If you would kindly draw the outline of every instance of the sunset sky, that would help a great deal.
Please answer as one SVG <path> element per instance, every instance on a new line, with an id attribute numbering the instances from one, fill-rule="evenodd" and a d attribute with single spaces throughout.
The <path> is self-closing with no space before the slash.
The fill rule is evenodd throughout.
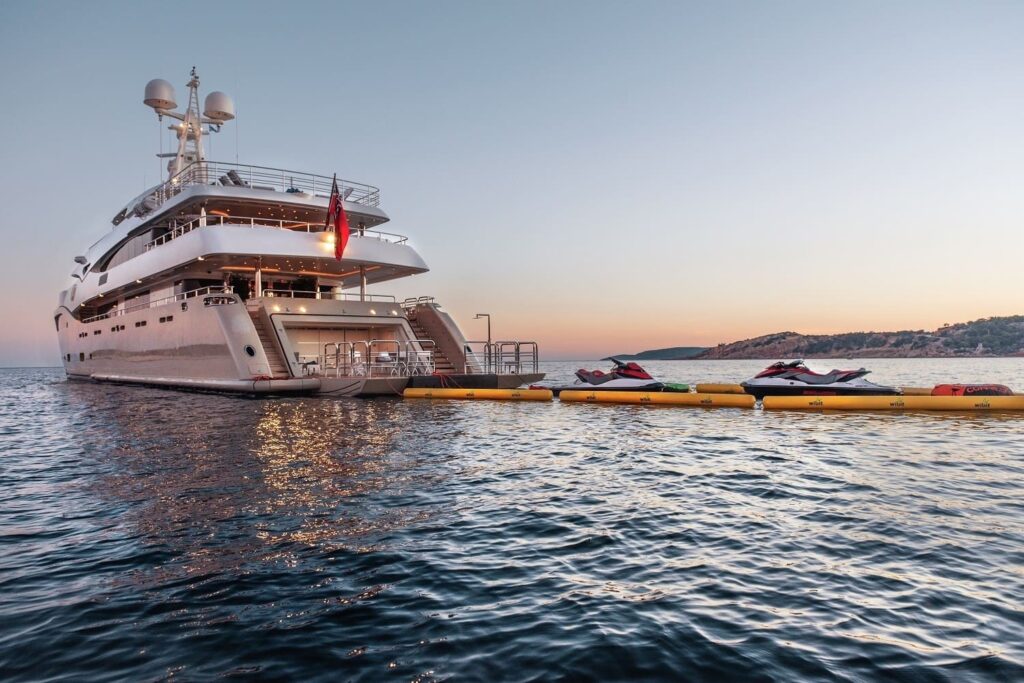
<path id="1" fill-rule="evenodd" d="M 710 345 L 785 329 L 811 333 L 918 328 L 1024 311 L 1024 4 L 979 2 L 480 3 L 443 1 L 367 3 L 3 3 L 0 7 L 0 82 L 4 115 L 0 177 L 0 284 L 5 294 L 0 366 L 60 364 L 52 313 L 73 265 L 72 258 L 110 229 L 113 213 L 159 177 L 160 126 L 140 100 L 147 80 L 165 77 L 181 96 L 193 64 L 201 75 L 201 94 L 222 89 L 236 100 L 238 119 L 213 138 L 209 158 L 338 175 L 379 186 L 392 231 L 408 235 L 432 269 L 428 274 L 374 287 L 378 293 L 436 296 L 473 339 L 486 335 L 474 312 L 492 313 L 495 337 L 539 340 L 544 358 L 586 358 L 663 346 Z"/>

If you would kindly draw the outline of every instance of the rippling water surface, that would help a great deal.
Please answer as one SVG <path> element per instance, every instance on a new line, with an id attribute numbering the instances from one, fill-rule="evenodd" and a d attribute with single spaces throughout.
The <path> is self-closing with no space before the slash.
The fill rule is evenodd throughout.
<path id="1" fill-rule="evenodd" d="M 7 370 L 0 372 L 0 667 L 4 680 L 209 679 L 227 676 L 336 680 L 868 680 L 1023 680 L 1024 663 L 1024 416 L 989 414 L 823 414 L 601 405 L 292 398 L 266 400 L 65 382 L 60 370 Z M 945 379 L 999 381 L 1024 391 L 1024 359 L 983 361 L 871 361 L 881 383 L 926 384 Z M 660 377 L 681 381 L 737 380 L 752 375 L 764 362 L 650 364 Z M 575 364 L 547 364 L 554 377 L 568 377 Z"/>

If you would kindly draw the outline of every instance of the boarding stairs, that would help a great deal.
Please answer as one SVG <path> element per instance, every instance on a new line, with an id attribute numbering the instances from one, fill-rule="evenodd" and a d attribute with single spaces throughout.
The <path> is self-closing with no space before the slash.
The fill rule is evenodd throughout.
<path id="1" fill-rule="evenodd" d="M 283 358 L 275 345 L 271 336 L 271 331 L 267 329 L 264 321 L 260 314 L 260 309 L 256 308 L 248 311 L 260 340 L 263 349 L 267 358 L 273 379 L 286 379 L 291 377 Z"/>
<path id="2" fill-rule="evenodd" d="M 434 347 L 434 372 L 438 374 L 455 374 L 456 370 L 455 366 L 450 360 L 439 348 Z M 416 339 L 431 339 L 426 331 L 416 319 L 414 311 L 410 310 L 407 313 L 407 319 L 411 327 Z"/>

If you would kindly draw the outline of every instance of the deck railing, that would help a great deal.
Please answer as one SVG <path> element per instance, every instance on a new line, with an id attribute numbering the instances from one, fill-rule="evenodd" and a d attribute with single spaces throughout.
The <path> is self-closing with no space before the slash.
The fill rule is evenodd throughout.
<path id="1" fill-rule="evenodd" d="M 539 347 L 537 342 L 529 341 L 467 341 L 464 348 L 466 360 L 465 369 L 466 374 L 523 374 L 539 372 Z"/>
<path id="2" fill-rule="evenodd" d="M 434 356 L 436 346 L 433 340 L 428 339 L 404 340 L 379 340 L 331 343 L 324 345 L 323 352 L 314 360 L 300 355 L 299 362 L 310 368 L 314 362 L 319 366 L 317 372 L 326 376 L 343 377 L 404 377 L 434 374 L 435 369 Z"/>
<path id="3" fill-rule="evenodd" d="M 317 291 L 307 290 L 263 289 L 263 297 L 276 298 L 296 298 L 345 301 L 357 301 L 364 300 L 370 302 L 377 301 L 394 303 L 396 299 L 394 295 L 370 294 L 361 295 L 353 292 L 320 292 L 318 297 Z"/>
<path id="4" fill-rule="evenodd" d="M 122 308 L 115 308 L 107 312 L 97 315 L 82 319 L 82 323 L 89 323 L 122 315 L 141 310 L 164 305 L 197 297 L 204 296 L 204 305 L 218 305 L 235 303 L 239 300 L 234 295 L 232 287 L 216 286 L 208 286 L 157 299 L 150 299 L 142 303 L 132 304 L 129 299 Z"/>
<path id="5" fill-rule="evenodd" d="M 316 223 L 261 217 L 207 215 L 196 218 L 186 223 L 173 226 L 170 231 L 145 244 L 144 250 L 148 251 L 201 227 L 227 225 L 240 227 L 271 228 L 293 231 L 316 232 L 322 232 L 325 225 L 321 222 Z M 394 244 L 403 244 L 409 240 L 406 236 L 375 230 L 365 230 L 361 233 L 352 235 L 354 237 L 375 239 Z"/>
<path id="6" fill-rule="evenodd" d="M 200 161 L 191 164 L 157 188 L 152 195 L 159 205 L 192 185 L 221 185 L 227 187 L 248 187 L 255 189 L 328 197 L 332 189 L 332 177 L 303 172 L 267 167 L 212 161 Z M 339 192 L 346 201 L 378 208 L 380 201 L 380 189 L 374 186 L 338 178 Z"/>

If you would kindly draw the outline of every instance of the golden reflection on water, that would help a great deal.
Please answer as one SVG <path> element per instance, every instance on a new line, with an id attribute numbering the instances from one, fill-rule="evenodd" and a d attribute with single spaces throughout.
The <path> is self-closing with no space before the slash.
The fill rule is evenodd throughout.
<path id="1" fill-rule="evenodd" d="M 128 505 L 124 523 L 134 527 L 141 543 L 175 554 L 175 562 L 154 567 L 148 577 L 135 576 L 132 581 L 155 585 L 179 574 L 194 576 L 237 570 L 249 562 L 295 564 L 297 553 L 345 551 L 368 552 L 378 548 L 379 536 L 431 517 L 432 506 L 381 506 L 374 495 L 385 489 L 412 494 L 429 486 L 431 476 L 418 471 L 418 454 L 399 445 L 409 428 L 402 403 L 397 401 L 352 401 L 309 399 L 275 400 L 242 400 L 159 392 L 157 404 L 135 401 L 121 403 L 102 413 L 107 438 L 115 442 L 107 450 L 116 470 L 97 484 L 100 494 Z M 206 403 L 218 406 L 218 412 L 204 412 Z"/>

